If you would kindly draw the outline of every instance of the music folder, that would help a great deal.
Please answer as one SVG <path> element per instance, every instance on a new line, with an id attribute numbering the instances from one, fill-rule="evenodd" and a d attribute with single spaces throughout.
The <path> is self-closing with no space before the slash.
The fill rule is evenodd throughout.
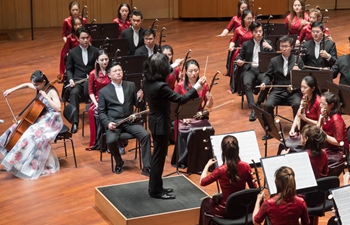
<path id="1" fill-rule="evenodd" d="M 241 159 L 241 161 L 245 162 L 251 165 L 251 167 L 253 163 L 252 160 L 254 160 L 258 166 L 259 164 L 260 166 L 260 160 L 261 156 L 259 148 L 257 141 L 256 135 L 254 130 L 246 130 L 248 131 L 237 132 L 210 136 L 212 149 L 213 150 L 213 154 L 217 161 L 217 166 L 219 166 L 223 164 L 222 156 L 221 143 L 223 138 L 228 135 L 231 135 L 237 138 L 239 146 L 239 155 Z"/>
<path id="2" fill-rule="evenodd" d="M 323 70 L 292 70 L 290 73 L 291 84 L 294 90 L 300 88 L 303 78 L 309 75 L 311 75 L 316 78 L 320 91 L 322 94 L 322 90 L 328 90 L 330 85 L 327 81 L 333 82 L 333 74 L 331 71 L 327 70 L 321 71 Z"/>
<path id="3" fill-rule="evenodd" d="M 261 164 L 268 187 L 268 192 L 269 190 L 270 195 L 277 193 L 277 189 L 275 185 L 275 171 L 283 166 L 287 166 L 293 169 L 295 174 L 296 188 L 299 193 L 306 191 L 312 188 L 317 186 L 317 184 L 313 171 L 307 151 L 302 151 L 304 152 L 293 153 L 282 155 L 263 158 L 260 159 Z"/>
<path id="4" fill-rule="evenodd" d="M 350 185 L 347 185 L 345 186 L 333 189 L 330 190 L 330 191 L 332 195 L 334 204 L 336 207 L 337 215 L 339 216 L 340 222 L 339 224 L 345 224 L 343 225 L 350 224 L 350 213 L 349 215 L 350 207 L 350 203 L 349 205 L 350 199 Z"/>

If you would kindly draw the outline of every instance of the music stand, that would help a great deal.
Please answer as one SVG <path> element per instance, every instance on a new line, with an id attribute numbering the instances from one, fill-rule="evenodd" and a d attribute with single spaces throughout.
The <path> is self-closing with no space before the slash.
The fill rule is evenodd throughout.
<path id="1" fill-rule="evenodd" d="M 272 52 L 260 52 L 258 53 L 259 61 L 259 70 L 262 74 L 263 73 L 267 72 L 269 64 L 270 64 L 271 58 L 272 58 L 281 54 L 282 53 Z"/>
<path id="2" fill-rule="evenodd" d="M 259 107 L 253 104 L 254 105 L 251 105 L 253 110 L 256 112 L 256 115 L 259 121 L 259 122 L 264 130 L 266 136 L 269 135 L 280 141 L 284 138 L 280 136 L 284 134 L 281 133 L 279 132 L 275 124 L 274 117 L 273 119 L 272 115 Z M 268 138 L 266 138 L 265 141 L 264 145 L 265 147 L 265 156 L 263 157 L 267 157 L 267 144 Z"/>
<path id="3" fill-rule="evenodd" d="M 280 49 L 279 42 L 280 42 L 279 40 L 282 36 L 286 36 L 284 35 L 269 35 L 265 37 L 266 40 L 270 40 L 271 42 L 272 47 L 277 51 L 281 50 Z M 294 47 L 297 39 L 297 35 L 295 34 L 296 35 L 292 34 L 294 35 L 288 35 L 288 36 L 293 38 L 293 42 L 292 44 Z"/>
<path id="4" fill-rule="evenodd" d="M 103 23 L 99 24 L 86 24 L 85 26 L 89 31 L 92 39 L 104 39 L 107 37 L 111 39 L 115 39 L 119 38 L 119 24 L 117 23 Z"/>
<path id="5" fill-rule="evenodd" d="M 127 48 L 127 40 L 125 39 L 112 39 L 108 38 L 110 39 L 92 39 L 92 46 L 99 48 L 104 45 L 105 45 L 105 49 L 108 53 L 108 56 L 110 59 L 115 57 L 115 54 L 118 49 L 119 49 L 118 54 L 118 56 L 126 56 L 128 51 Z"/>
<path id="6" fill-rule="evenodd" d="M 179 120 L 181 119 L 192 118 L 197 112 L 202 100 L 201 98 L 195 98 L 182 105 L 178 103 L 172 102 L 171 103 L 171 120 L 175 121 L 174 127 L 176 127 L 175 136 L 175 145 L 174 149 L 176 157 L 175 156 L 176 167 L 176 171 L 175 171 L 164 176 L 165 177 L 169 176 L 176 173 L 179 175 L 180 173 L 187 173 L 179 170 L 179 162 L 178 164 L 179 158 L 178 142 L 179 132 Z"/>
<path id="7" fill-rule="evenodd" d="M 143 64 L 144 62 L 147 58 L 147 56 L 143 55 L 139 55 L 137 56 L 133 55 L 131 56 L 125 56 L 119 57 L 115 60 L 119 62 L 120 62 L 124 71 L 124 74 L 143 73 Z"/>
<path id="8" fill-rule="evenodd" d="M 341 103 L 341 113 L 343 114 L 350 115 L 350 98 L 345 96 L 350 96 L 350 89 L 338 85 L 330 81 L 328 81 L 330 91 L 335 94 L 338 94 L 339 100 Z"/>
<path id="9" fill-rule="evenodd" d="M 143 80 L 144 75 L 141 73 L 134 73 L 132 74 L 126 74 L 123 76 L 123 80 L 130 81 L 135 83 L 136 89 L 137 90 L 141 89 L 141 83 Z"/>
<path id="10" fill-rule="evenodd" d="M 316 78 L 318 83 L 318 87 L 321 94 L 323 91 L 324 90 L 328 90 L 330 85 L 329 84 L 327 81 L 332 81 L 333 79 L 333 73 L 330 71 L 326 71 L 308 70 L 292 70 L 290 73 L 291 84 L 294 90 L 295 89 L 300 88 L 302 79 L 307 76 L 310 75 L 311 75 Z"/>
<path id="11" fill-rule="evenodd" d="M 264 33 L 267 35 L 285 35 L 287 34 L 287 30 L 286 27 L 284 23 L 272 23 L 266 24 L 268 23 L 262 23 Z"/>

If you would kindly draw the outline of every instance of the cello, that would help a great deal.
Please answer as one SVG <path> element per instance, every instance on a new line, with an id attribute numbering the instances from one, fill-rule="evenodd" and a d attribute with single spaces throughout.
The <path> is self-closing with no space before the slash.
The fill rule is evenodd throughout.
<path id="1" fill-rule="evenodd" d="M 18 116 L 21 116 L 23 113 L 23 118 L 19 121 L 18 125 L 9 138 L 5 146 L 5 148 L 8 152 L 14 147 L 21 137 L 26 130 L 33 124 L 34 124 L 44 110 L 45 108 L 45 104 L 38 98 L 42 95 L 39 92 L 34 99 L 26 106 Z M 57 79 L 48 83 L 43 89 L 43 91 L 47 92 L 58 80 Z"/>

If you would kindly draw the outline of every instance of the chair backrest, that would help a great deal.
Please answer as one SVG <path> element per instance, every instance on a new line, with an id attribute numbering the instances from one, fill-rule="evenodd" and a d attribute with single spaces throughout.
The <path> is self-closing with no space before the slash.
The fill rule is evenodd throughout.
<path id="1" fill-rule="evenodd" d="M 76 111 L 76 107 L 71 104 L 67 104 L 64 108 L 63 113 L 64 118 L 71 124 L 75 123 L 74 122 L 74 114 Z"/>
<path id="2" fill-rule="evenodd" d="M 226 203 L 226 218 L 232 219 L 236 219 L 244 217 L 244 216 L 248 216 L 248 214 L 253 212 L 258 193 L 260 193 L 260 189 L 256 188 L 252 188 L 254 189 L 247 189 L 240 191 L 234 193 L 229 196 Z"/>

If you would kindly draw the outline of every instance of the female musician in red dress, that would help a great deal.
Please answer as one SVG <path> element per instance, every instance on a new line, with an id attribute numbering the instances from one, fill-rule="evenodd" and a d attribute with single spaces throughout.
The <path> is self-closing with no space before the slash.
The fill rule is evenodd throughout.
<path id="1" fill-rule="evenodd" d="M 80 18 L 78 17 L 76 17 L 72 19 L 72 24 L 73 28 L 70 34 L 66 37 L 66 41 L 61 51 L 60 66 L 59 70 L 62 77 L 64 77 L 66 66 L 65 61 L 67 53 L 68 55 L 69 50 L 79 45 L 79 42 L 75 33 L 77 29 L 81 27 L 82 26 L 82 22 Z"/>
<path id="2" fill-rule="evenodd" d="M 89 96 L 91 100 L 90 107 L 88 111 L 89 122 L 90 126 L 90 147 L 85 149 L 89 151 L 100 149 L 100 142 L 99 144 L 101 132 L 98 128 L 100 127 L 97 110 L 98 108 L 98 99 L 99 91 L 108 84 L 110 83 L 110 79 L 107 72 L 109 64 L 109 58 L 107 53 L 103 50 L 99 50 L 97 55 L 96 62 L 96 68 L 90 72 L 88 80 L 88 90 Z"/>
<path id="3" fill-rule="evenodd" d="M 173 48 L 169 45 L 165 45 L 161 47 L 161 49 L 162 53 L 166 55 L 168 58 L 169 62 L 171 65 L 173 69 L 173 70 L 166 79 L 166 82 L 169 84 L 170 88 L 174 90 L 175 86 L 175 83 L 180 81 L 181 79 L 180 75 L 181 71 L 180 66 L 183 59 L 176 59 L 174 63 L 173 60 L 174 53 Z"/>
<path id="4" fill-rule="evenodd" d="M 248 9 L 247 9 L 243 11 L 242 15 L 241 26 L 240 26 L 236 29 L 235 29 L 233 37 L 230 39 L 229 50 L 230 51 L 232 55 L 230 60 L 229 71 L 228 71 L 230 78 L 231 76 L 230 83 L 230 92 L 233 93 L 236 91 L 238 85 L 237 82 L 233 82 L 233 84 L 231 84 L 232 79 L 236 80 L 233 75 L 234 74 L 234 70 L 235 62 L 234 62 L 240 51 L 239 47 L 240 48 L 244 42 L 253 38 L 252 34 L 249 28 L 253 21 L 254 20 L 252 11 Z"/>
<path id="5" fill-rule="evenodd" d="M 73 28 L 72 23 L 73 18 L 78 17 L 79 17 L 79 3 L 75 1 L 71 1 L 73 2 L 70 2 L 69 7 L 70 16 L 64 19 L 62 29 L 62 37 L 65 43 L 67 41 L 67 37 L 71 32 Z M 85 25 L 87 22 L 86 18 L 83 18 L 82 23 L 82 25 Z"/>
<path id="6" fill-rule="evenodd" d="M 287 30 L 289 31 L 288 34 L 295 34 L 299 35 L 303 27 L 309 24 L 309 16 L 305 11 L 305 4 L 304 0 L 294 0 L 291 13 L 285 18 L 284 23 L 286 27 Z"/>
<path id="7" fill-rule="evenodd" d="M 212 173 L 208 175 L 209 168 L 217 162 L 215 159 L 210 159 L 203 170 L 200 180 L 200 186 L 206 186 L 216 181 L 218 181 L 222 190 L 222 198 L 218 204 L 215 204 L 212 200 L 212 198 L 205 198 L 202 202 L 200 212 L 199 225 L 210 225 L 211 216 L 220 217 L 225 217 L 225 208 L 227 199 L 231 194 L 241 190 L 245 190 L 246 182 L 250 188 L 256 188 L 256 186 L 253 182 L 253 178 L 251 174 L 251 169 L 249 164 L 240 160 L 239 153 L 239 143 L 235 136 L 228 135 L 223 138 L 221 144 L 223 164 L 216 168 Z"/>
<path id="8" fill-rule="evenodd" d="M 119 6 L 118 11 L 118 17 L 113 20 L 113 23 L 118 23 L 119 25 L 119 31 L 118 29 L 119 39 L 121 36 L 121 32 L 126 29 L 130 27 L 131 26 L 130 17 L 130 7 L 127 3 L 123 3 Z"/>
<path id="9" fill-rule="evenodd" d="M 338 99 L 334 93 L 328 92 L 324 92 L 321 96 L 320 104 L 322 108 L 324 107 L 328 112 L 324 115 L 320 114 L 320 120 L 324 120 L 319 123 L 327 135 L 327 141 L 325 144 L 325 151 L 327 152 L 328 158 L 329 171 L 328 176 L 339 176 L 343 169 L 345 158 L 343 158 L 344 150 L 348 152 L 349 150 L 348 134 L 345 122 L 341 116 L 339 109 L 339 103 Z M 344 142 L 344 147 L 341 146 L 341 142 Z"/>
<path id="10" fill-rule="evenodd" d="M 296 190 L 295 175 L 293 170 L 289 167 L 284 166 L 275 171 L 275 182 L 277 190 L 277 194 L 271 198 L 264 201 L 260 207 L 260 205 L 263 200 L 264 196 L 264 191 L 258 194 L 255 206 L 253 213 L 253 221 L 254 225 L 262 224 L 268 215 L 271 225 L 299 225 L 299 217 L 301 220 L 301 225 L 308 225 L 310 221 L 309 220 L 307 206 L 303 198 L 296 195 Z"/>

